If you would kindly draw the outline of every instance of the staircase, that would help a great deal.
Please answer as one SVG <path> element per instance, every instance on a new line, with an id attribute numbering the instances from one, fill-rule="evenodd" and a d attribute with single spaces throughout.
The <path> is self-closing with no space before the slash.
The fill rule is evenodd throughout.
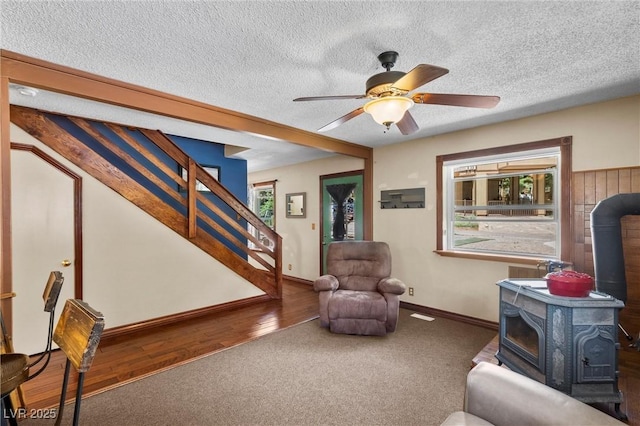
<path id="1" fill-rule="evenodd" d="M 281 237 L 258 218 L 245 204 L 229 191 L 160 131 L 143 129 L 40 111 L 11 104 L 11 122 L 42 142 L 198 247 L 273 298 L 280 299 L 282 294 L 282 250 Z"/>

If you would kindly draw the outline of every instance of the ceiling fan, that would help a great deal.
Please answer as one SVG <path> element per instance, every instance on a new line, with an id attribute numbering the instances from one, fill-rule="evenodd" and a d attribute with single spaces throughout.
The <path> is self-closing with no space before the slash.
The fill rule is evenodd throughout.
<path id="1" fill-rule="evenodd" d="M 358 95 L 347 95 L 304 97 L 293 99 L 297 101 L 332 100 L 345 99 L 372 99 L 362 107 L 358 108 L 322 127 L 317 131 L 322 132 L 331 130 L 365 112 L 371 114 L 375 121 L 389 129 L 392 124 L 396 124 L 402 134 L 407 135 L 416 132 L 419 128 L 413 117 L 408 110 L 415 104 L 431 104 L 483 108 L 493 108 L 501 99 L 497 96 L 453 94 L 417 93 L 407 96 L 409 92 L 448 73 L 448 69 L 426 64 L 420 64 L 407 73 L 399 71 L 391 71 L 400 54 L 394 51 L 386 51 L 377 56 L 386 71 L 372 76 L 366 81 L 366 94 Z"/>

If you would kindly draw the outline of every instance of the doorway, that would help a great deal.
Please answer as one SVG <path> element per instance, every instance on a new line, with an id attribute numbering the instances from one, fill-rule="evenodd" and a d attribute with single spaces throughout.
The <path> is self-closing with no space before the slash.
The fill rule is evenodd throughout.
<path id="1" fill-rule="evenodd" d="M 364 240 L 364 202 L 363 198 L 364 190 L 363 184 L 364 179 L 362 170 L 350 172 L 320 176 L 322 214 L 320 226 L 321 230 L 321 274 L 326 274 L 326 255 L 329 244 L 335 241 L 349 241 Z"/>
<path id="2" fill-rule="evenodd" d="M 81 178 L 41 150 L 31 145 L 11 144 L 11 193 L 13 289 L 17 296 L 12 301 L 12 337 L 15 351 L 32 355 L 43 351 L 46 343 L 49 317 L 44 311 L 43 292 L 50 272 L 56 270 L 62 272 L 64 281 L 58 301 L 55 319 L 56 324 L 66 299 L 82 297 L 81 290 L 82 261 L 81 256 Z"/>

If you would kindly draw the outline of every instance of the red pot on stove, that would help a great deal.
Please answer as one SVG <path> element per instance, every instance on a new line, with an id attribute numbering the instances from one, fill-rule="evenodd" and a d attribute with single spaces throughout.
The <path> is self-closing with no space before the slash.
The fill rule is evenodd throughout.
<path id="1" fill-rule="evenodd" d="M 554 295 L 568 297 L 588 297 L 590 292 L 593 288 L 593 278 L 587 274 L 569 270 L 565 271 L 559 271 L 550 273 L 545 276 L 549 292 Z"/>

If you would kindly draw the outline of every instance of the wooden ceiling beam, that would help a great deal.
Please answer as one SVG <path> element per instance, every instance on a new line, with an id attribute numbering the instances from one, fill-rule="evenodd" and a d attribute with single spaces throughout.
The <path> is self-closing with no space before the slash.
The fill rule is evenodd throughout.
<path id="1" fill-rule="evenodd" d="M 239 112 L 217 107 L 200 102 L 70 68 L 5 50 L 0 50 L 0 64 L 1 76 L 13 83 L 133 109 L 233 131 L 246 133 L 274 140 L 279 140 L 334 153 L 366 159 L 372 158 L 372 148 L 328 137 Z"/>

